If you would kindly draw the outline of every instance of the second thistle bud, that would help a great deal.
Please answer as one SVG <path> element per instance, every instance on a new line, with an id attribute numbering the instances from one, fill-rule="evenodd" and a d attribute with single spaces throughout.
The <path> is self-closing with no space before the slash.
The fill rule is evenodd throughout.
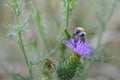
<path id="1" fill-rule="evenodd" d="M 49 76 L 55 71 L 55 66 L 52 60 L 47 58 L 47 60 L 46 58 L 43 62 L 42 70 L 41 70 L 44 75 Z"/>

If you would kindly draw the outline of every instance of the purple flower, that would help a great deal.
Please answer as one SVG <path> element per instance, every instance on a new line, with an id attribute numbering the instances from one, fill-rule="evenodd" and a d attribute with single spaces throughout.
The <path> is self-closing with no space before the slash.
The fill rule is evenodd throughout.
<path id="1" fill-rule="evenodd" d="M 65 45 L 71 49 L 71 50 L 79 55 L 84 57 L 88 57 L 92 52 L 92 50 L 90 46 L 85 42 L 81 41 L 83 40 L 74 41 L 74 38 L 71 38 L 69 41 L 65 40 L 63 41 Z"/>

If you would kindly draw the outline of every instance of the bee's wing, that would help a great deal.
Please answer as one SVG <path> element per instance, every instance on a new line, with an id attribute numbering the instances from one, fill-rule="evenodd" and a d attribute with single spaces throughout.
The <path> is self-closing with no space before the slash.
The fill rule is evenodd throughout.
<path id="1" fill-rule="evenodd" d="M 87 37 L 90 37 L 95 35 L 97 33 L 91 29 L 87 29 L 87 27 L 85 30 Z M 74 33 L 75 28 L 69 28 L 69 30 L 73 35 Z"/>
<path id="2" fill-rule="evenodd" d="M 85 28 L 86 36 L 86 40 L 88 40 L 88 41 L 92 39 L 93 37 L 97 32 L 98 31 L 96 31 L 92 28 Z"/>

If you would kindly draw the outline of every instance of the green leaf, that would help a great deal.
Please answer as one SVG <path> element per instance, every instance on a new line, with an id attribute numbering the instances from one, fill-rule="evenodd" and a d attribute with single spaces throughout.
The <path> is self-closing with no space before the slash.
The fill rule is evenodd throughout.
<path id="1" fill-rule="evenodd" d="M 13 76 L 14 80 L 28 80 L 24 78 L 21 74 L 17 73 L 13 74 Z"/>
<path id="2" fill-rule="evenodd" d="M 71 36 L 67 30 L 66 28 L 64 31 L 66 35 L 66 39 L 68 40 L 72 37 Z"/>
<path id="3" fill-rule="evenodd" d="M 40 22 L 41 22 L 41 20 L 40 16 L 39 11 L 36 11 L 36 17 L 35 15 L 36 24 L 38 28 L 40 34 L 42 38 L 46 48 L 47 50 L 47 43 L 44 31 L 43 27 Z"/>

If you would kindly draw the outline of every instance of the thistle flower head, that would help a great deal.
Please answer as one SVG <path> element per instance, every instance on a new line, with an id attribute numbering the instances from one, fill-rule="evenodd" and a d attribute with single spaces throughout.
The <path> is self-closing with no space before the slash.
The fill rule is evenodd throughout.
<path id="1" fill-rule="evenodd" d="M 78 40 L 76 43 L 74 40 L 74 38 L 71 38 L 69 41 L 65 40 L 64 39 L 64 44 L 68 47 L 74 52 L 81 56 L 85 57 L 89 56 L 92 52 L 92 51 L 91 47 L 86 43 L 88 42 L 83 42 L 82 40 Z"/>
<path id="2" fill-rule="evenodd" d="M 92 50 L 90 46 L 89 46 L 85 40 L 86 38 L 86 33 L 82 27 L 77 27 L 75 30 L 73 35 L 71 39 L 69 40 L 65 40 L 63 41 L 65 45 L 71 49 L 71 50 L 79 55 L 84 57 L 88 57 L 92 52 Z"/>

